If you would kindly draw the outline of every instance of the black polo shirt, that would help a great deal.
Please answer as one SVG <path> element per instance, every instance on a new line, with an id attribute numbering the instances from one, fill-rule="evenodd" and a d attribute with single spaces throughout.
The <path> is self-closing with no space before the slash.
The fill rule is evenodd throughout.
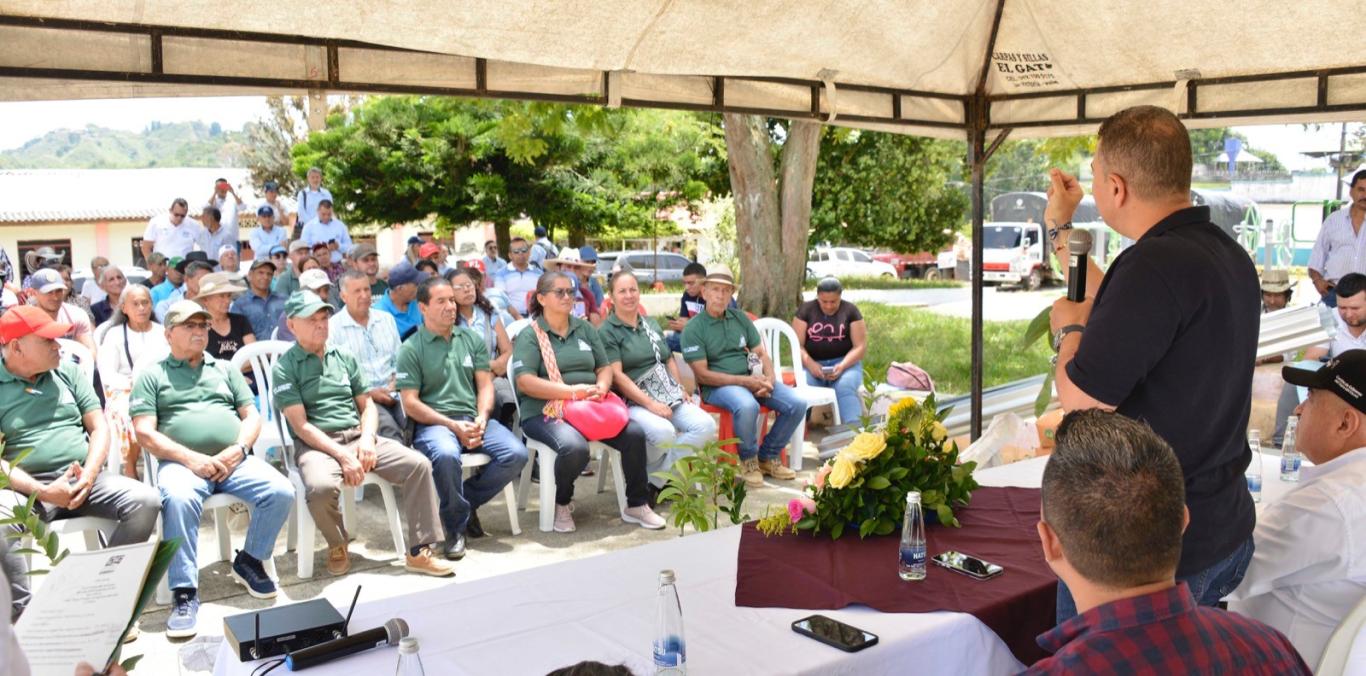
<path id="1" fill-rule="evenodd" d="M 1252 377 L 1260 322 L 1260 292 L 1257 274 L 1248 253 L 1211 221 L 1208 207 L 1189 207 L 1170 214 L 1114 260 L 1102 282 L 1075 358 L 1067 366 L 1068 376 L 1082 391 L 1129 417 L 1145 421 L 1173 447 L 1183 469 L 1190 523 L 1185 533 L 1178 576 L 1196 574 L 1223 559 L 1252 534 L 1256 516 L 1243 474 L 1251 458 L 1246 436 L 1250 410 Z"/>

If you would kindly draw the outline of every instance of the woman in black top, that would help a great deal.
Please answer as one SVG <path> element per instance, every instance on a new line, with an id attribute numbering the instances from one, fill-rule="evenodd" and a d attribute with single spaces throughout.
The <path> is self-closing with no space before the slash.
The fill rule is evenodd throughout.
<path id="1" fill-rule="evenodd" d="M 862 414 L 862 402 L 858 391 L 864 380 L 861 362 L 866 352 L 866 325 L 857 306 L 842 300 L 842 286 L 836 278 L 824 278 L 817 285 L 817 299 L 806 302 L 800 307 L 792 323 L 802 347 L 802 363 L 807 372 L 806 378 L 808 385 L 835 388 L 841 423 L 857 422 Z"/>
<path id="2" fill-rule="evenodd" d="M 215 272 L 205 276 L 200 280 L 199 293 L 195 298 L 211 315 L 206 352 L 219 360 L 230 361 L 240 348 L 257 341 L 250 322 L 246 316 L 228 311 L 234 296 L 246 291 L 245 287 L 238 285 L 228 272 Z M 247 376 L 246 380 L 254 393 L 256 392 L 254 378 Z M 243 369 L 249 372 L 249 366 Z"/>

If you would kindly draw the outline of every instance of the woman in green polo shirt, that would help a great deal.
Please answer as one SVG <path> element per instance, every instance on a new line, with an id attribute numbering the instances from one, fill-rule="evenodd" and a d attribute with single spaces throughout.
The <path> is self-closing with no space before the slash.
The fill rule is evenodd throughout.
<path id="1" fill-rule="evenodd" d="M 614 387 L 628 402 L 630 419 L 641 426 L 647 437 L 647 469 L 651 478 L 653 495 L 663 486 L 664 481 L 655 477 L 655 472 L 667 472 L 676 460 L 690 453 L 688 447 L 699 447 L 716 438 L 718 424 L 696 404 L 680 384 L 679 372 L 664 334 L 655 321 L 639 314 L 640 292 L 637 278 L 632 271 L 624 270 L 612 276 L 609 290 L 613 309 L 599 329 L 607 357 L 612 366 Z"/>
<path id="2" fill-rule="evenodd" d="M 516 335 L 510 371 L 515 374 L 523 432 L 532 439 L 545 444 L 555 451 L 556 503 L 553 528 L 557 532 L 575 531 L 571 505 L 575 480 L 590 461 L 589 443 L 582 433 L 563 420 L 562 407 L 553 404 L 564 401 L 599 400 L 611 389 L 613 373 L 597 332 L 587 321 L 570 316 L 575 302 L 575 288 L 569 277 L 556 271 L 542 274 L 528 305 L 533 324 Z M 601 442 L 620 452 L 628 506 L 622 513 L 623 520 L 652 529 L 663 529 L 666 522 L 649 508 L 645 433 L 639 425 L 630 421 L 619 433 Z"/>

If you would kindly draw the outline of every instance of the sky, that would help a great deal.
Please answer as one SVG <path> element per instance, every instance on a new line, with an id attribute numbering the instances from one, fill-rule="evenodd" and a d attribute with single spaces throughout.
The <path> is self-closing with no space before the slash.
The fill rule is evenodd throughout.
<path id="1" fill-rule="evenodd" d="M 206 123 L 218 122 L 225 130 L 240 130 L 246 123 L 260 118 L 265 112 L 265 98 L 259 97 L 176 98 L 19 102 L 0 103 L 0 150 L 15 148 L 32 139 L 50 131 L 67 128 L 83 128 L 88 124 L 139 132 L 152 121 L 175 122 L 200 120 Z M 1326 162 L 1301 155 L 1300 150 L 1335 150 L 1338 146 L 1340 124 L 1326 124 L 1317 128 L 1296 124 L 1238 127 L 1234 128 L 1246 135 L 1252 147 L 1275 152 L 1284 165 L 1293 170 L 1304 170 L 1326 167 Z M 1349 125 L 1349 135 L 1361 124 Z"/>

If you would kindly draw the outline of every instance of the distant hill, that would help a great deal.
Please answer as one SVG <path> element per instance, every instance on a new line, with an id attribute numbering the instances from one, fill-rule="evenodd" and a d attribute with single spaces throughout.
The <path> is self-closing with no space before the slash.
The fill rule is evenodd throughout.
<path id="1" fill-rule="evenodd" d="M 244 148 L 247 138 L 244 132 L 224 132 L 217 123 L 207 124 L 199 122 L 164 123 L 154 122 L 141 132 L 115 130 L 92 125 L 76 130 L 65 129 L 50 132 L 17 148 L 0 152 L 0 169 L 81 168 L 220 167 L 245 166 Z"/>

